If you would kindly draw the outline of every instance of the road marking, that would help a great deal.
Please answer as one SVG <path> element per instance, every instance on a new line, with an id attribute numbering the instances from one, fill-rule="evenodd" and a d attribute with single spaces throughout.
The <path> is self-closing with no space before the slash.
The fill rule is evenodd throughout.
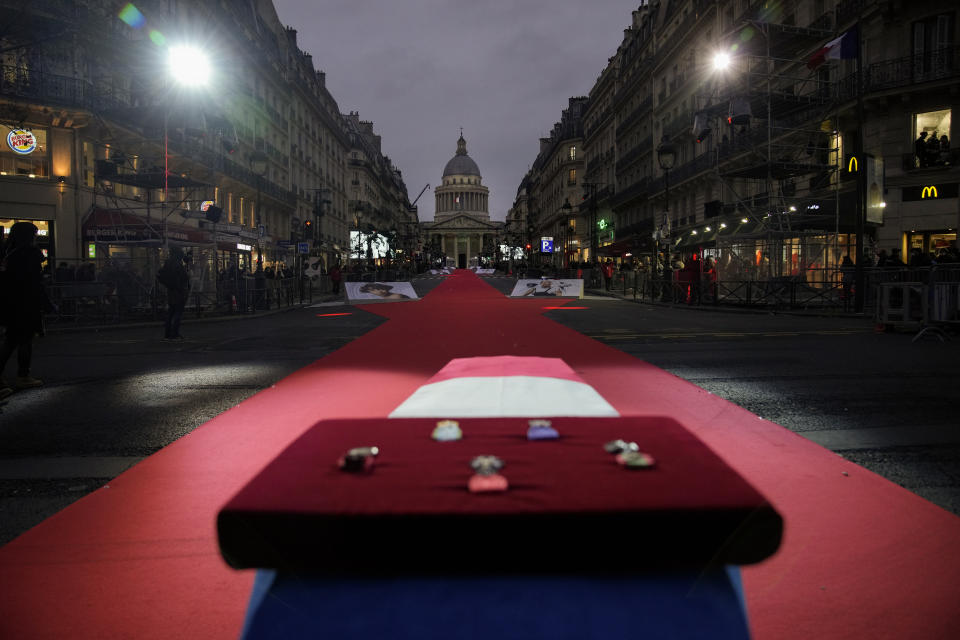
<path id="1" fill-rule="evenodd" d="M 133 457 L 112 456 L 108 457 L 34 457 L 0 458 L 0 479 L 7 480 L 82 478 L 113 478 L 122 473 L 143 459 L 143 456 Z"/>

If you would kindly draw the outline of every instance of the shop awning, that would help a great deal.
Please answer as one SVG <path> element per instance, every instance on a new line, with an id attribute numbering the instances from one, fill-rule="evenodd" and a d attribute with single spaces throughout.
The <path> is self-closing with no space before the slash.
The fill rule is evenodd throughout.
<path id="1" fill-rule="evenodd" d="M 598 248 L 598 255 L 613 257 L 622 257 L 627 253 L 634 253 L 634 241 L 629 239 L 614 242 L 610 244 L 602 246 Z"/>
<path id="2" fill-rule="evenodd" d="M 160 246 L 165 242 L 174 244 L 191 245 L 211 244 L 210 235 L 207 231 L 194 227 L 164 222 L 156 218 L 150 219 L 125 211 L 100 208 L 94 208 L 85 219 L 82 226 L 84 241 L 108 244 L 141 245 L 151 245 Z"/>

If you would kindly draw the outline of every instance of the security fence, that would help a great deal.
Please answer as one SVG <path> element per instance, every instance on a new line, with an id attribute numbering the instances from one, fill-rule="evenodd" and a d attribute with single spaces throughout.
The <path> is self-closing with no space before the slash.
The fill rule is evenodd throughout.
<path id="1" fill-rule="evenodd" d="M 97 262 L 87 261 L 76 264 L 61 261 L 48 279 L 45 290 L 56 310 L 45 317 L 48 326 L 74 324 L 111 324 L 125 322 L 163 321 L 167 312 L 167 290 L 157 280 L 158 263 L 154 260 Z M 298 279 L 292 276 L 280 277 L 268 270 L 253 274 L 236 270 L 214 272 L 205 265 L 191 264 L 188 269 L 191 281 L 191 288 L 185 312 L 186 317 L 199 317 L 251 313 L 312 302 L 314 296 L 333 291 L 328 275 L 318 275 Z"/>
<path id="2" fill-rule="evenodd" d="M 849 312 L 854 311 L 855 285 L 853 268 L 808 270 L 804 276 L 781 276 L 759 279 L 716 278 L 713 274 L 669 269 L 660 274 L 644 270 L 616 270 L 608 286 L 600 269 L 563 270 L 549 273 L 528 270 L 518 277 L 540 277 L 575 278 L 582 275 L 586 289 L 604 289 L 640 301 L 653 301 L 674 304 L 711 305 L 788 310 L 817 310 Z M 944 283 L 960 283 L 960 264 L 943 264 L 926 267 L 864 268 L 864 312 L 870 314 L 877 312 L 882 288 L 894 283 L 910 283 L 936 285 L 944 292 Z M 948 302 L 938 304 L 942 309 Z"/>

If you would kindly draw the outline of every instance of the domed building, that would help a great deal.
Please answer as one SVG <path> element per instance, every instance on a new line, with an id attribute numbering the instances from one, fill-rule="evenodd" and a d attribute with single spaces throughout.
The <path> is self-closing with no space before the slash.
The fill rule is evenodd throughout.
<path id="1" fill-rule="evenodd" d="M 461 268 L 480 266 L 495 259 L 495 253 L 503 223 L 490 220 L 488 208 L 490 190 L 482 184 L 482 178 L 478 165 L 467 153 L 466 142 L 461 132 L 455 155 L 448 161 L 443 171 L 441 185 L 435 189 L 435 211 L 433 223 L 423 223 L 424 236 L 435 257 L 443 256 L 446 265 Z"/>

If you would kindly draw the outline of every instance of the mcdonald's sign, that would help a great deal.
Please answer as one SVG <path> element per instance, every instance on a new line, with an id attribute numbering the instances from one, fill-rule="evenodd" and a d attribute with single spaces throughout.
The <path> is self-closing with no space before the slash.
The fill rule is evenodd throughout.
<path id="1" fill-rule="evenodd" d="M 850 158 L 848 165 L 848 172 L 853 173 L 858 171 L 858 159 L 854 156 Z"/>
<path id="2" fill-rule="evenodd" d="M 934 198 L 934 199 L 939 197 L 937 187 L 933 185 L 928 186 L 924 186 L 921 193 L 921 199 Z"/>

